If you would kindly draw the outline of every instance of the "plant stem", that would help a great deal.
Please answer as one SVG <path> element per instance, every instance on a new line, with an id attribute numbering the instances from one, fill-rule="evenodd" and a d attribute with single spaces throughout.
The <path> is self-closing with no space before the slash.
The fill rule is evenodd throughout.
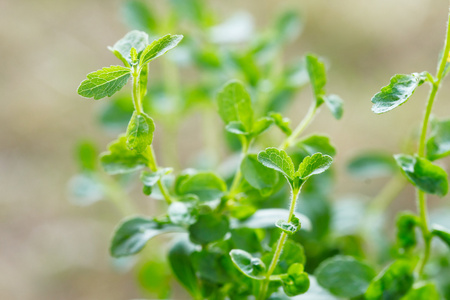
<path id="1" fill-rule="evenodd" d="M 262 282 L 258 300 L 264 300 L 266 297 L 267 290 L 270 282 L 271 276 L 275 269 L 281 255 L 283 247 L 287 238 L 287 233 L 283 231 L 280 236 L 279 240 L 278 240 L 275 252 L 266 274 L 266 279 Z M 288 220 L 287 222 L 291 222 L 294 214 L 297 199 L 299 194 L 300 188 L 295 189 L 291 187 L 291 201 L 289 213 Z"/>
<path id="2" fill-rule="evenodd" d="M 142 103 L 140 95 L 140 71 L 136 70 L 133 73 L 133 80 L 132 97 L 134 106 L 137 113 L 140 114 L 143 112 L 142 105 Z"/>
<path id="3" fill-rule="evenodd" d="M 229 194 L 228 195 L 229 198 L 233 198 L 235 195 L 239 187 L 242 178 L 242 174 L 240 168 L 242 161 L 245 157 L 247 155 L 249 146 L 251 141 L 248 141 L 246 137 L 242 137 L 244 138 L 241 138 L 242 144 L 242 148 L 241 157 L 235 176 L 231 185 Z"/>
<path id="4" fill-rule="evenodd" d="M 295 140 L 308 126 L 312 121 L 317 111 L 317 107 L 315 102 L 313 102 L 310 107 L 307 114 L 306 115 L 291 134 L 285 140 L 278 148 L 285 150 L 286 149 L 292 144 Z"/>
<path id="5" fill-rule="evenodd" d="M 150 145 L 149 158 L 150 162 L 148 166 L 153 172 L 156 172 L 158 169 L 158 165 L 155 156 L 154 150 L 152 145 Z M 167 189 L 163 184 L 160 178 L 157 183 L 162 195 L 167 203 L 170 204 L 172 203 L 172 200 L 169 193 Z"/>
<path id="6" fill-rule="evenodd" d="M 428 97 L 426 109 L 422 125 L 418 150 L 418 157 L 425 157 L 425 145 L 429 120 L 431 113 L 433 104 L 442 80 L 450 49 L 450 13 L 449 11 L 447 26 L 447 30 L 444 49 L 438 68 L 435 82 L 432 82 L 432 88 Z M 418 189 L 417 190 L 417 205 L 420 216 L 422 233 L 424 241 L 424 253 L 418 266 L 418 275 L 421 276 L 425 266 L 430 256 L 431 236 L 428 224 L 427 205 L 426 193 Z"/>

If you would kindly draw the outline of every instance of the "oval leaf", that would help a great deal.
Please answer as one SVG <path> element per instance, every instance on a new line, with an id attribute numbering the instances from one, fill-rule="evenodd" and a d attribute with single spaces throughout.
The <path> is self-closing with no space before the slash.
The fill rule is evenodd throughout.
<path id="1" fill-rule="evenodd" d="M 241 164 L 240 169 L 245 180 L 253 187 L 260 190 L 268 188 L 273 188 L 278 182 L 278 173 L 272 169 L 266 167 L 258 161 L 257 155 L 253 154 L 245 156 Z"/>
<path id="2" fill-rule="evenodd" d="M 245 275 L 251 278 L 259 280 L 265 280 L 265 273 L 266 269 L 265 264 L 260 260 L 262 259 L 252 257 L 249 253 L 243 250 L 235 249 L 230 252 L 231 258 L 235 266 Z"/>
<path id="3" fill-rule="evenodd" d="M 319 153 L 313 154 L 315 155 L 305 157 L 300 164 L 295 176 L 300 178 L 304 180 L 313 175 L 321 174 L 328 169 L 331 165 L 333 160 L 330 156 Z"/>
<path id="4" fill-rule="evenodd" d="M 128 125 L 126 134 L 127 138 L 127 145 L 130 150 L 134 150 L 138 153 L 143 152 L 152 143 L 155 126 L 152 118 L 151 118 L 144 113 L 138 114 L 135 110 Z"/>
<path id="5" fill-rule="evenodd" d="M 427 154 L 427 158 L 432 161 L 450 155 L 450 120 L 443 121 L 438 121 L 432 122 L 432 133 L 426 144 Z"/>
<path id="6" fill-rule="evenodd" d="M 284 150 L 279 150 L 275 148 L 267 148 L 266 150 L 259 152 L 258 157 L 258 161 L 262 163 L 266 167 L 273 169 L 283 174 L 289 181 L 293 180 L 295 169 L 291 158 L 287 154 Z"/>
<path id="7" fill-rule="evenodd" d="M 168 34 L 159 39 L 155 40 L 149 45 L 145 49 L 142 53 L 140 59 L 140 65 L 144 65 L 148 63 L 154 59 L 164 54 L 178 45 L 179 42 L 183 39 L 183 35 L 174 35 Z"/>
<path id="8" fill-rule="evenodd" d="M 227 188 L 225 182 L 213 172 L 200 172 L 193 175 L 185 177 L 179 184 L 177 188 L 178 193 L 182 195 L 189 194 L 193 194 L 198 196 L 201 201 L 209 201 L 219 199 L 223 195 Z"/>
<path id="9" fill-rule="evenodd" d="M 96 100 L 101 99 L 107 96 L 109 97 L 118 91 L 122 89 L 123 86 L 125 86 L 131 76 L 130 69 L 122 66 L 109 66 L 111 67 L 106 67 L 91 73 L 87 75 L 87 79 L 82 82 L 78 88 L 78 94 L 84 97 L 89 98 L 93 98 Z"/>
<path id="10" fill-rule="evenodd" d="M 129 32 L 121 39 L 115 43 L 113 47 L 108 47 L 108 49 L 114 53 L 119 59 L 124 60 L 130 64 L 131 64 L 131 57 L 130 53 L 132 48 L 135 48 L 138 54 L 142 52 L 148 44 L 148 34 L 142 31 L 134 30 Z"/>

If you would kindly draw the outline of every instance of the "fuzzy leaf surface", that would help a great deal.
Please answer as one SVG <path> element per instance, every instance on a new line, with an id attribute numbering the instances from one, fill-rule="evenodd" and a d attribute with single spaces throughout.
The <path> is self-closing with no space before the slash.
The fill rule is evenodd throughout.
<path id="1" fill-rule="evenodd" d="M 243 160 L 240 167 L 243 176 L 248 183 L 253 187 L 260 190 L 269 188 L 273 188 L 278 182 L 279 176 L 277 172 L 265 166 L 258 161 L 257 155 L 253 154 L 248 154 Z"/>
<path id="2" fill-rule="evenodd" d="M 119 58 L 123 59 L 130 64 L 132 63 L 131 57 L 130 53 L 132 48 L 135 48 L 138 54 L 144 50 L 148 44 L 148 35 L 144 31 L 134 30 L 129 32 L 121 39 L 114 44 L 114 46 L 107 48 L 111 51 Z"/>
<path id="3" fill-rule="evenodd" d="M 284 150 L 280 150 L 276 148 L 267 148 L 266 150 L 259 152 L 258 157 L 258 161 L 262 163 L 266 167 L 273 169 L 283 174 L 290 181 L 294 179 L 294 175 L 295 171 L 293 163 L 291 158 L 287 154 Z"/>
<path id="4" fill-rule="evenodd" d="M 178 45 L 179 42 L 183 39 L 183 35 L 175 35 L 167 34 L 161 38 L 153 41 L 152 43 L 145 48 L 140 57 L 140 65 L 146 64 L 160 56 L 161 56 Z"/>
<path id="5" fill-rule="evenodd" d="M 126 134 L 127 138 L 127 145 L 130 150 L 134 150 L 138 153 L 142 153 L 152 143 L 155 126 L 152 118 L 144 113 L 139 114 L 135 111 L 128 125 Z"/>
<path id="6" fill-rule="evenodd" d="M 304 180 L 313 175 L 321 174 L 328 169 L 331 165 L 333 160 L 330 156 L 319 153 L 313 154 L 315 155 L 305 157 L 300 164 L 295 176 L 300 178 Z"/>
<path id="7" fill-rule="evenodd" d="M 98 100 L 108 96 L 109 97 L 115 93 L 123 88 L 126 84 L 131 76 L 130 69 L 126 67 L 118 66 L 109 66 L 111 67 L 106 67 L 91 73 L 87 75 L 87 79 L 82 82 L 78 88 L 78 94 L 84 97 L 89 98 L 93 98 L 96 100 Z"/>

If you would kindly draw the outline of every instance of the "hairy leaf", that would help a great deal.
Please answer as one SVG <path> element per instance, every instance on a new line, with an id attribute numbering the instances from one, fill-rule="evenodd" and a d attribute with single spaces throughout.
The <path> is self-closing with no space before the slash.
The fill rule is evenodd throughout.
<path id="1" fill-rule="evenodd" d="M 125 86 L 131 76 L 130 69 L 126 67 L 118 66 L 109 66 L 111 67 L 106 67 L 91 73 L 87 75 L 87 79 L 82 82 L 78 88 L 78 94 L 84 97 L 89 98 L 93 98 L 97 100 L 101 99 L 107 96 L 109 97 L 121 89 Z"/>
<path id="2" fill-rule="evenodd" d="M 304 180 L 313 175 L 316 175 L 322 173 L 328 169 L 331 165 L 333 160 L 330 156 L 319 153 L 313 154 L 315 155 L 305 157 L 300 164 L 295 176 L 299 177 Z"/>
<path id="3" fill-rule="evenodd" d="M 132 48 L 135 48 L 138 54 L 142 52 L 148 44 L 148 35 L 144 31 L 134 30 L 129 32 L 121 39 L 115 43 L 113 47 L 108 47 L 108 49 L 114 53 L 119 59 L 124 60 L 130 64 L 132 63 L 131 57 L 130 53 Z"/>
<path id="4" fill-rule="evenodd" d="M 128 125 L 126 134 L 127 138 L 127 145 L 130 150 L 134 150 L 139 153 L 145 151 L 148 146 L 151 145 L 153 138 L 153 134 L 155 127 L 153 119 L 144 113 L 139 114 L 135 111 Z"/>
<path id="5" fill-rule="evenodd" d="M 183 35 L 175 35 L 167 34 L 161 38 L 153 41 L 150 45 L 148 45 L 142 53 L 140 57 L 140 65 L 144 65 L 148 63 L 154 59 L 164 54 L 168 51 L 177 46 L 179 42 L 183 39 Z"/>
<path id="6" fill-rule="evenodd" d="M 266 167 L 273 169 L 281 173 L 290 181 L 294 180 L 294 175 L 295 171 L 293 163 L 291 158 L 287 154 L 284 150 L 279 150 L 275 148 L 267 148 L 266 150 L 259 152 L 258 157 L 258 161 L 262 163 Z"/>
<path id="7" fill-rule="evenodd" d="M 198 172 L 198 173 L 188 176 L 181 181 L 177 188 L 178 192 L 183 195 L 189 194 L 193 194 L 199 197 L 200 201 L 207 201 L 214 200 L 219 198 L 223 195 L 227 188 L 225 182 L 213 172 Z"/>
<path id="8" fill-rule="evenodd" d="M 291 135 L 292 131 L 292 130 L 290 127 L 290 119 L 282 116 L 280 113 L 272 112 L 268 115 L 274 120 L 276 126 L 280 128 L 282 132 L 286 134 L 287 136 Z"/>
<path id="9" fill-rule="evenodd" d="M 292 218 L 291 222 L 289 222 L 282 220 L 278 220 L 275 225 L 283 231 L 290 235 L 291 235 L 298 231 L 299 230 L 301 225 L 299 219 L 294 215 Z"/>
<path id="10" fill-rule="evenodd" d="M 397 225 L 397 240 L 400 247 L 406 249 L 410 249 L 416 245 L 416 240 L 415 227 L 420 225 L 420 221 L 417 216 L 407 212 L 402 212 L 397 218 L 396 227 Z"/>

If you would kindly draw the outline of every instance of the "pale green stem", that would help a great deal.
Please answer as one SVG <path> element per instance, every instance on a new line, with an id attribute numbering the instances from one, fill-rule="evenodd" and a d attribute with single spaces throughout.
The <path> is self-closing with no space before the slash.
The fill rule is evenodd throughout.
<path id="1" fill-rule="evenodd" d="M 307 114 L 294 130 L 291 135 L 288 136 L 285 140 L 278 148 L 284 150 L 288 148 L 295 140 L 308 126 L 312 121 L 317 111 L 317 107 L 315 102 L 313 102 L 310 107 Z"/>
<path id="2" fill-rule="evenodd" d="M 133 80 L 132 97 L 134 106 L 137 113 L 140 114 L 143 112 L 142 105 L 140 97 L 140 81 L 139 83 L 140 77 L 140 71 L 136 70 L 133 73 Z"/>
<path id="3" fill-rule="evenodd" d="M 150 145 L 149 160 L 149 162 L 148 167 L 154 172 L 156 172 L 158 169 L 158 165 L 155 157 L 154 150 L 152 145 Z M 160 178 L 157 183 L 162 195 L 167 203 L 170 204 L 172 203 L 172 200 L 169 193 L 167 189 L 162 182 Z"/>
<path id="4" fill-rule="evenodd" d="M 433 104 L 442 80 L 450 49 L 450 13 L 449 11 L 447 26 L 447 31 L 444 49 L 437 73 L 436 82 L 432 82 L 432 88 L 429 95 L 422 125 L 418 150 L 418 154 L 421 158 L 425 156 L 425 149 L 427 132 L 429 120 L 431 113 Z M 418 273 L 420 277 L 430 256 L 431 241 L 431 237 L 428 222 L 426 193 L 417 188 L 417 205 L 420 216 L 422 233 L 424 241 L 424 253 L 418 266 Z"/>
<path id="5" fill-rule="evenodd" d="M 258 300 L 265 300 L 267 291 L 270 281 L 271 281 L 271 277 L 276 267 L 282 252 L 283 247 L 287 238 L 287 233 L 283 231 L 281 234 L 276 247 L 274 255 L 267 271 L 265 280 L 262 282 Z M 291 187 L 291 200 L 289 214 L 287 223 L 291 222 L 294 215 L 296 203 L 299 194 L 300 188 L 296 189 Z"/>

